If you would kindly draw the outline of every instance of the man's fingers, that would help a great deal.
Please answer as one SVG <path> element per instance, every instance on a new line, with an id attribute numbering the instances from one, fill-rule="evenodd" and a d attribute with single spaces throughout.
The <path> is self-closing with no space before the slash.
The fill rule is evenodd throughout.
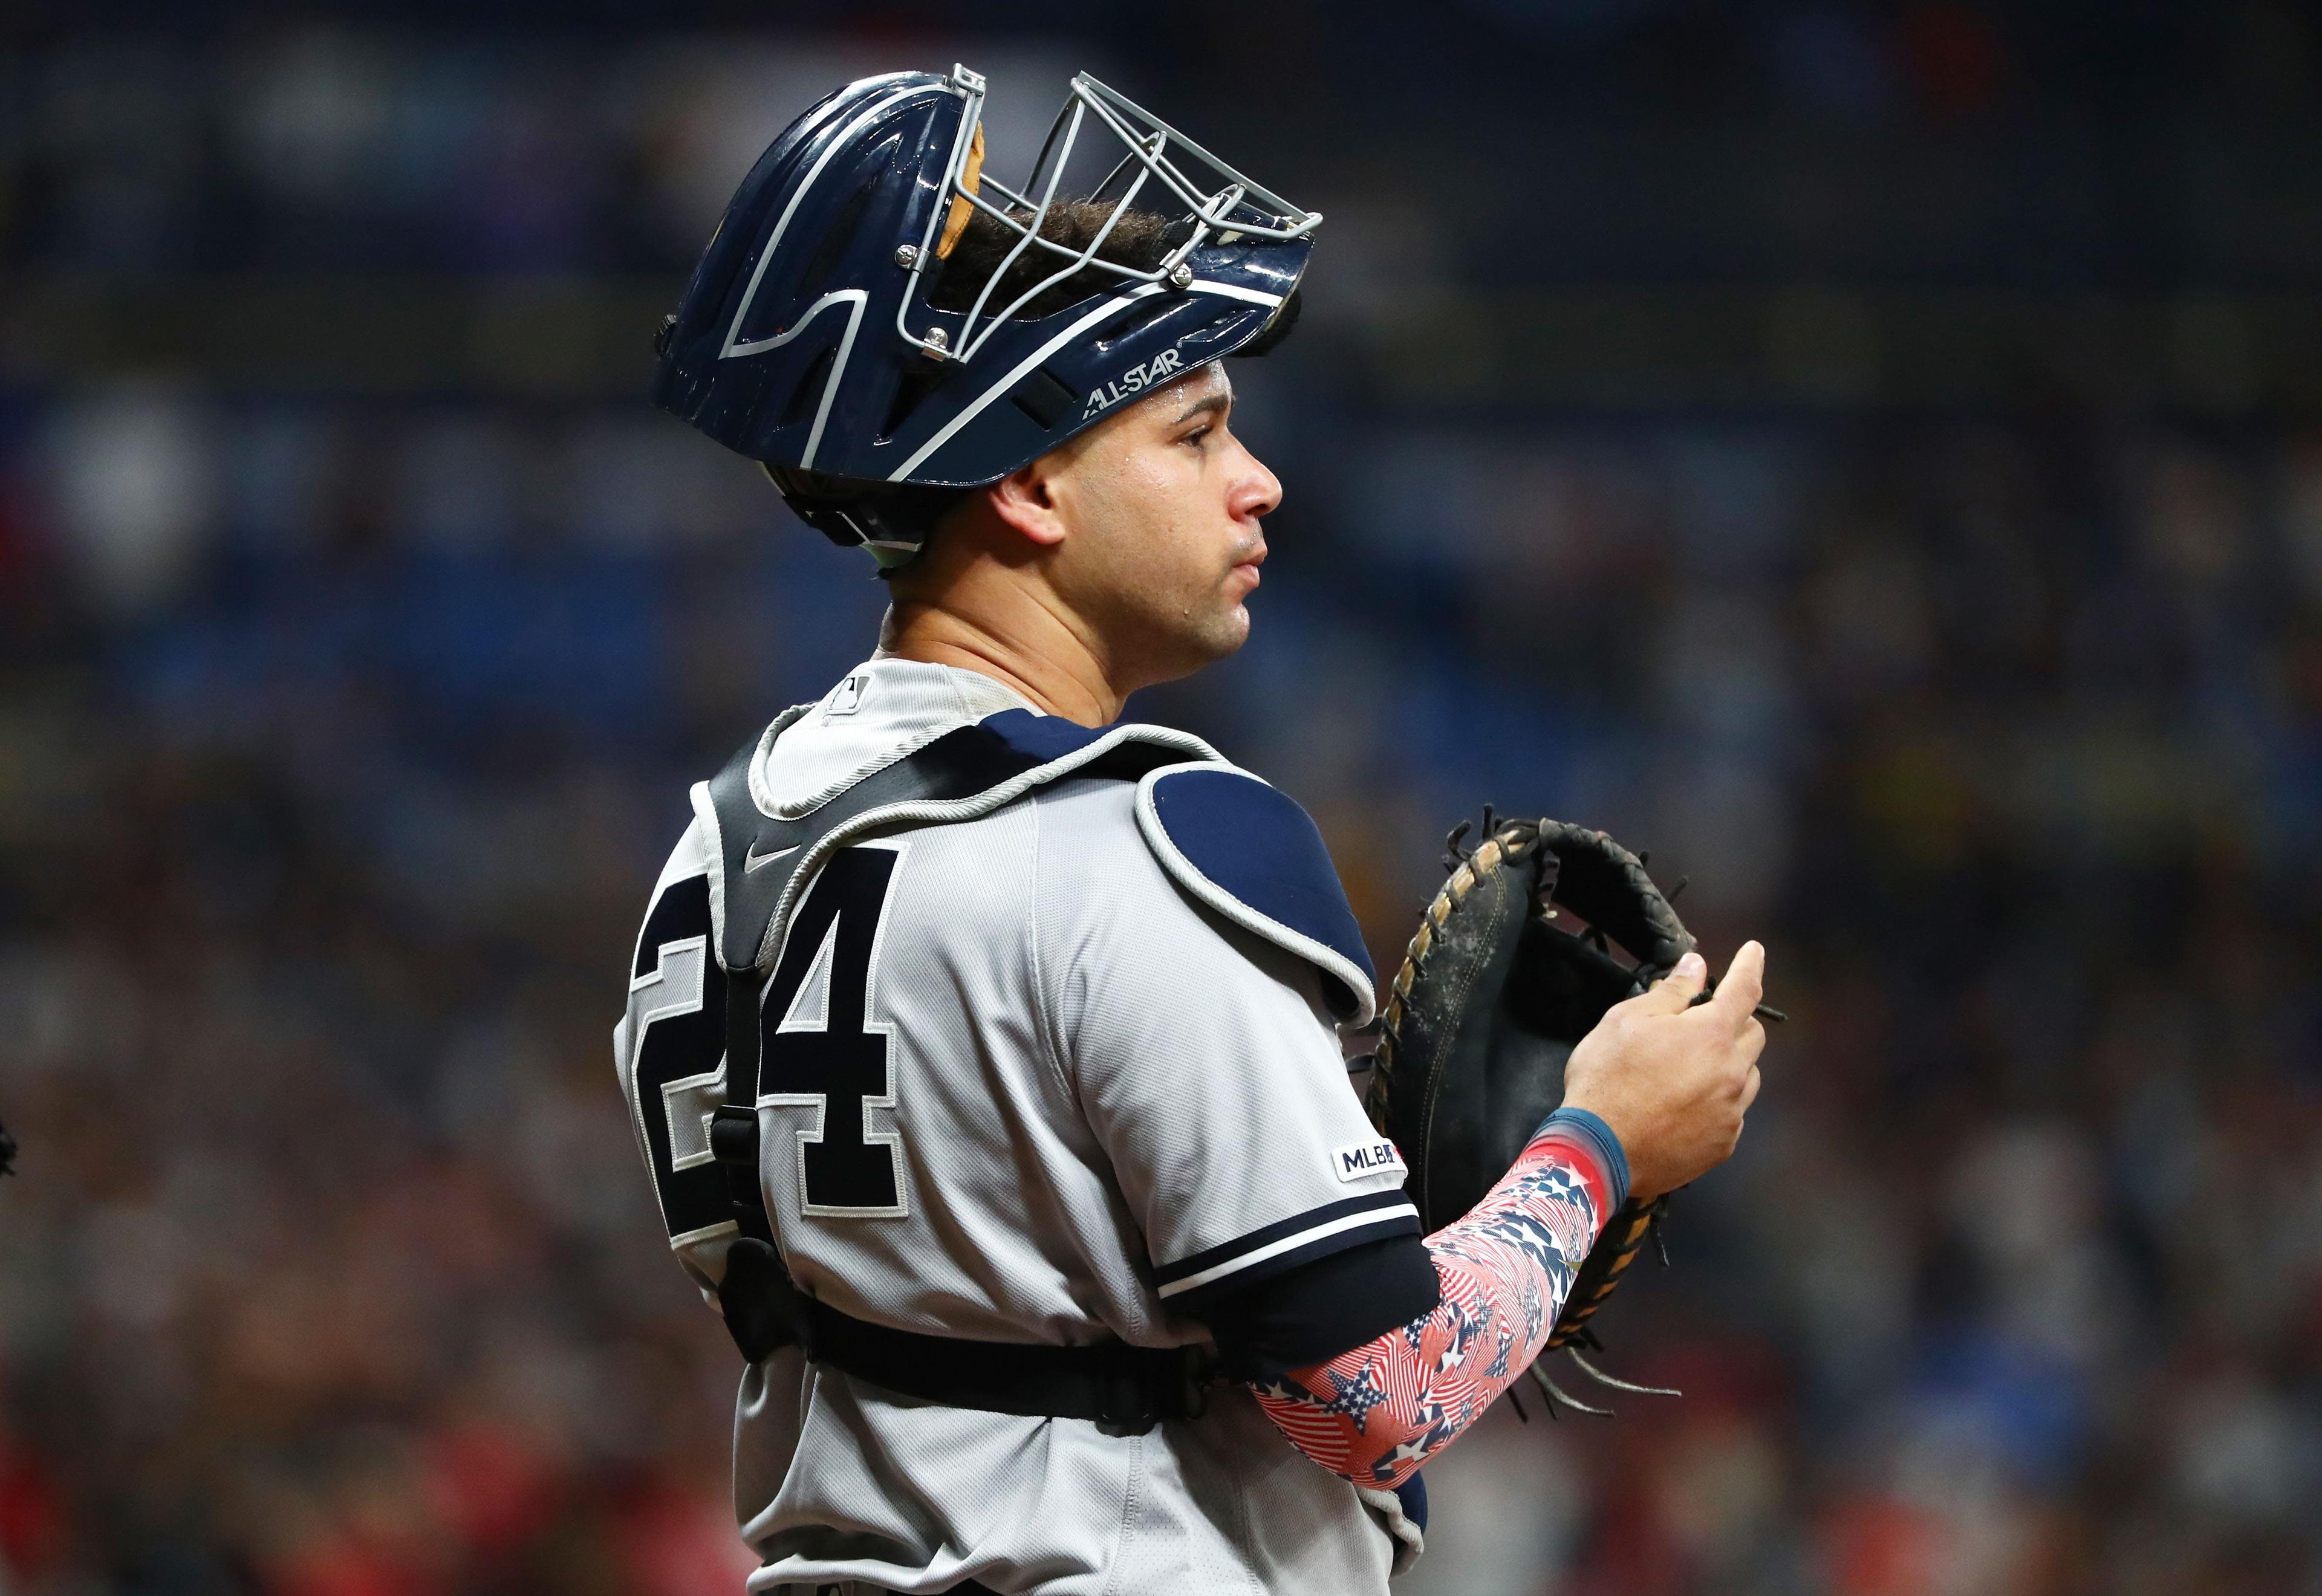
<path id="1" fill-rule="evenodd" d="M 1758 1066 L 1753 1062 L 1748 1070 L 1739 1099 L 1739 1111 L 1745 1114 L 1755 1099 L 1761 1087 L 1761 1075 Z"/>
<path id="2" fill-rule="evenodd" d="M 1742 945 L 1710 1002 L 1725 1012 L 1738 1033 L 1743 1022 L 1748 1020 L 1763 997 L 1763 978 L 1766 956 L 1762 944 L 1752 939 Z"/>
<path id="3" fill-rule="evenodd" d="M 1706 962 L 1697 952 L 1687 952 L 1669 974 L 1653 984 L 1646 992 L 1626 1001 L 1642 1012 L 1651 1014 L 1679 1013 L 1689 1006 L 1704 989 L 1707 977 Z"/>

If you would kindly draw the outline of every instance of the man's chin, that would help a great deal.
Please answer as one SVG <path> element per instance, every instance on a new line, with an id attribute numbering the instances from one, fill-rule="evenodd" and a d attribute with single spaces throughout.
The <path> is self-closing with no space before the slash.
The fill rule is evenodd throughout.
<path id="1" fill-rule="evenodd" d="M 1171 661 L 1165 673 L 1152 679 L 1157 680 L 1179 680 L 1238 652 L 1248 639 L 1251 623 L 1245 606 L 1237 606 L 1201 626 L 1178 633 L 1166 651 Z"/>

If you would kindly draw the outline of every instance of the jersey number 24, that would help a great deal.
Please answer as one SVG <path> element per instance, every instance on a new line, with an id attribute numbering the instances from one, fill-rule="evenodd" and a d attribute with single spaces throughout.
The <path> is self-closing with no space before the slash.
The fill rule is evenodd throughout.
<path id="1" fill-rule="evenodd" d="M 873 1019 L 880 933 L 901 852 L 893 846 L 860 846 L 839 851 L 824 865 L 792 918 L 781 962 L 762 992 L 758 1108 L 809 1108 L 812 1118 L 796 1129 L 787 1158 L 778 1140 L 766 1143 L 765 1175 L 796 1180 L 800 1213 L 816 1218 L 900 1217 L 905 1213 L 899 1132 L 879 1126 L 873 1111 L 891 1115 L 896 1104 L 892 1026 Z M 724 1227 L 732 1217 L 725 1175 L 711 1157 L 707 1126 L 725 1094 L 726 981 L 710 957 L 711 928 L 706 876 L 672 881 L 653 907 L 636 946 L 625 1036 L 631 1052 L 630 1089 L 670 1234 L 679 1244 Z"/>

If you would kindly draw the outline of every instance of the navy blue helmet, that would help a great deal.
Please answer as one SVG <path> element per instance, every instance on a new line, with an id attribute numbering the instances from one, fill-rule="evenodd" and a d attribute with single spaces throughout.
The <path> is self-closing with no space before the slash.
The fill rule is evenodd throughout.
<path id="1" fill-rule="evenodd" d="M 1258 352 L 1287 332 L 1320 215 L 1290 205 L 1089 76 L 1078 76 L 1027 179 L 1011 188 L 984 171 L 983 78 L 960 66 L 948 77 L 904 72 L 861 79 L 823 99 L 782 132 L 742 183 L 658 341 L 653 401 L 764 467 L 803 517 L 839 543 L 866 547 L 885 566 L 909 560 L 928 531 L 928 509 L 1010 473 L 1084 430 L 1142 391 L 1224 354 Z M 1057 225 L 1068 210 L 1083 219 L 1078 232 Z"/>

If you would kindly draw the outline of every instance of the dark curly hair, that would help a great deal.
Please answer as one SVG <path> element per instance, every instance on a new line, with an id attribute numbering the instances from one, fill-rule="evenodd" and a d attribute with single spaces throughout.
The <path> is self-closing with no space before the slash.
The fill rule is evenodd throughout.
<path id="1" fill-rule="evenodd" d="M 928 296 L 934 308 L 965 312 L 1023 235 L 979 208 L 974 211 Z M 1153 270 L 1191 232 L 1184 221 L 1132 208 L 1122 214 L 1097 248 L 1096 259 L 1142 270 Z M 1087 248 L 1117 210 L 1118 201 L 1075 200 L 1055 203 L 1039 227 L 1039 236 L 1078 252 Z M 1114 274 L 1085 267 L 1014 312 L 1017 318 L 1037 320 L 1123 282 Z M 1018 296 L 1059 269 L 1065 259 L 1049 250 L 1030 245 L 1010 266 L 986 302 L 987 312 L 1005 309 Z M 1010 213 L 1020 222 L 1029 222 L 1032 212 L 1010 206 Z"/>

